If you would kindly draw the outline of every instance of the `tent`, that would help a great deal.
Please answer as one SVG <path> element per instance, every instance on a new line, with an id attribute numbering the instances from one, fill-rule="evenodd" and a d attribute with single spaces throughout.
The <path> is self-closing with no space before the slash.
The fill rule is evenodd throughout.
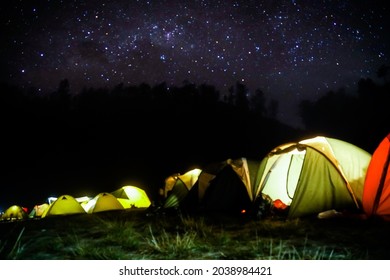
<path id="1" fill-rule="evenodd" d="M 90 200 L 83 206 L 86 212 L 90 214 L 92 213 L 108 211 L 117 210 L 123 210 L 124 208 L 122 205 L 115 196 L 110 193 L 104 192 L 97 194 L 93 199 Z"/>
<path id="2" fill-rule="evenodd" d="M 36 205 L 35 205 L 29 215 L 30 218 L 41 218 L 44 212 L 48 209 L 49 205 L 48 203 L 42 203 L 44 204 Z"/>
<path id="3" fill-rule="evenodd" d="M 203 213 L 238 214 L 250 210 L 252 206 L 252 188 L 250 183 L 251 177 L 251 173 L 255 174 L 257 172 L 252 170 L 257 170 L 260 162 L 252 161 L 245 158 L 229 159 L 220 162 L 212 163 L 205 167 L 199 175 L 197 181 L 183 200 L 180 208 L 187 213 L 194 213 L 198 212 Z"/>
<path id="4" fill-rule="evenodd" d="M 383 218 L 386 220 L 390 220 L 390 166 L 389 168 L 390 160 L 390 132 L 380 143 L 374 152 L 367 171 L 364 185 L 363 200 L 363 208 L 366 215 L 371 216 L 378 216 Z"/>
<path id="5" fill-rule="evenodd" d="M 182 175 L 178 174 L 174 174 L 166 178 L 164 187 L 161 191 L 164 200 L 163 207 L 166 208 L 174 207 L 178 207 L 189 191 L 197 181 L 200 173 L 201 173 L 201 169 L 196 168 L 191 170 L 190 170 L 183 174 Z"/>
<path id="6" fill-rule="evenodd" d="M 17 205 L 12 205 L 7 209 L 1 217 L 2 220 L 6 220 L 10 221 L 17 220 L 23 220 L 27 218 L 28 216 L 28 215 L 21 206 Z"/>
<path id="7" fill-rule="evenodd" d="M 361 211 L 364 180 L 371 157 L 369 153 L 350 143 L 332 138 L 320 136 L 297 142 L 286 143 L 275 148 L 262 160 L 253 187 L 253 194 L 255 198 L 264 195 L 277 203 L 273 206 L 285 208 L 288 212 L 287 217 L 292 218 L 316 214 L 329 210 L 346 210 Z"/>
<path id="8" fill-rule="evenodd" d="M 151 202 L 147 194 L 143 189 L 133 186 L 124 186 L 110 193 L 115 197 L 116 197 L 123 207 L 123 208 L 127 209 L 132 208 L 148 208 L 151 204 Z"/>
<path id="9" fill-rule="evenodd" d="M 86 203 L 92 199 L 93 197 L 86 196 L 82 196 L 80 197 L 75 197 L 75 199 L 78 203 L 82 204 Z"/>
<path id="10" fill-rule="evenodd" d="M 76 200 L 73 196 L 65 194 L 58 197 L 55 201 L 51 203 L 44 213 L 42 214 L 42 218 L 50 216 L 61 215 L 70 215 L 77 214 L 86 213 L 81 205 Z"/>

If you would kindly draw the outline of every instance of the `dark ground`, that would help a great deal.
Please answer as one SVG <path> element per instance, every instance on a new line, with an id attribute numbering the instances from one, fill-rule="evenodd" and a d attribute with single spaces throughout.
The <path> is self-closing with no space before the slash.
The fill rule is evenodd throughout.
<path id="1" fill-rule="evenodd" d="M 385 260 L 390 259 L 390 243 L 388 239 L 390 232 L 390 223 L 375 219 L 339 218 L 323 220 L 309 217 L 304 219 L 288 220 L 271 218 L 262 220 L 255 220 L 249 217 L 227 217 L 219 216 L 185 217 L 174 214 L 165 214 L 146 211 L 137 211 L 125 210 L 125 211 L 52 217 L 11 222 L 0 222 L 0 255 L 1 259 L 116 259 L 190 259 L 260 259 L 269 258 L 332 259 Z M 174 244 L 179 236 L 184 240 L 188 233 L 195 233 L 193 241 L 199 244 L 187 252 L 176 252 L 151 250 L 150 231 L 153 227 L 156 237 L 163 246 L 170 235 Z M 269 247 L 265 255 L 260 254 L 259 243 L 268 241 L 273 239 L 276 251 L 277 245 L 284 247 L 277 255 L 268 255 Z M 86 243 L 95 242 L 93 246 L 98 247 L 102 246 L 116 248 L 114 253 L 101 252 L 92 255 L 80 251 L 88 251 Z M 129 245 L 129 235 L 140 238 Z M 111 239 L 114 231 L 115 239 Z"/>

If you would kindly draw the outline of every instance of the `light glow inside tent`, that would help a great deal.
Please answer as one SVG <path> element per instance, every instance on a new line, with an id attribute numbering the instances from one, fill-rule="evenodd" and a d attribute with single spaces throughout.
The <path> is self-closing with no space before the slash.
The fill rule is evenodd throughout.
<path id="1" fill-rule="evenodd" d="M 125 209 L 132 208 L 146 208 L 150 206 L 151 202 L 148 196 L 144 190 L 140 188 L 133 186 L 127 185 L 129 186 L 124 186 L 117 190 L 111 193 L 115 196 Z"/>
<path id="2" fill-rule="evenodd" d="M 82 203 L 81 205 L 85 211 L 89 214 L 97 212 L 101 212 L 113 210 L 120 210 L 124 209 L 124 208 L 115 196 L 110 193 L 102 192 L 104 193 L 100 193 L 86 203 Z"/>
<path id="3" fill-rule="evenodd" d="M 261 177 L 258 184 L 257 195 L 261 192 L 274 201 L 278 200 L 290 207 L 288 213 L 289 218 L 313 214 L 332 209 L 360 209 L 365 176 L 371 156 L 368 152 L 350 143 L 337 139 L 319 136 L 314 138 L 308 139 L 295 143 L 289 143 L 279 146 L 271 151 L 263 161 Z"/>
<path id="4" fill-rule="evenodd" d="M 166 177 L 164 189 L 161 191 L 162 195 L 166 198 L 167 197 L 169 192 L 173 189 L 176 183 L 176 181 L 180 179 L 184 184 L 189 191 L 198 179 L 199 176 L 202 171 L 201 169 L 195 168 L 181 175 L 179 173 L 172 175 L 167 178 Z"/>
<path id="5" fill-rule="evenodd" d="M 272 164 L 272 166 L 269 171 L 266 175 L 265 183 L 263 193 L 268 195 L 272 200 L 280 199 L 285 205 L 290 205 L 295 192 L 300 173 L 299 171 L 302 167 L 303 162 L 306 150 L 300 151 L 298 149 L 294 149 L 294 151 L 288 154 L 284 154 L 278 155 L 277 159 Z M 276 188 L 273 186 L 282 186 L 285 185 L 285 188 Z M 278 165 L 277 169 L 273 168 Z"/>
<path id="6" fill-rule="evenodd" d="M 193 169 L 180 176 L 179 177 L 186 183 L 187 187 L 191 188 L 194 185 L 198 178 L 200 173 L 201 173 L 201 169 L 196 168 L 194 169 Z"/>
<path id="7" fill-rule="evenodd" d="M 92 197 L 84 196 L 82 197 L 75 198 L 77 202 L 81 203 L 85 203 L 92 199 Z"/>

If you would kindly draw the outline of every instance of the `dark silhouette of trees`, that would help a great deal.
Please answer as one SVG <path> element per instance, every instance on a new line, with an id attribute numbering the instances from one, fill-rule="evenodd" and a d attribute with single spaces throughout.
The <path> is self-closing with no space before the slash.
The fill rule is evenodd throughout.
<path id="1" fill-rule="evenodd" d="M 268 115 L 268 111 L 266 105 L 266 100 L 265 95 L 263 91 L 259 89 L 257 89 L 251 98 L 249 102 L 249 104 L 254 112 L 263 117 L 267 116 Z"/>
<path id="2" fill-rule="evenodd" d="M 185 80 L 181 86 L 169 86 L 165 83 L 154 85 L 143 84 L 126 86 L 122 83 L 110 88 L 85 88 L 77 93 L 72 92 L 69 80 L 63 79 L 55 92 L 44 93 L 32 88 L 25 90 L 6 84 L 1 84 L 0 103 L 0 124 L 2 128 L 2 158 L 7 164 L 6 174 L 3 183 L 12 185 L 33 184 L 43 190 L 55 188 L 61 192 L 85 196 L 85 190 L 96 192 L 113 190 L 125 184 L 141 184 L 153 194 L 163 183 L 166 176 L 178 172 L 182 173 L 195 166 L 200 167 L 209 163 L 231 158 L 244 157 L 259 160 L 273 148 L 282 143 L 301 139 L 308 134 L 326 135 L 347 140 L 371 152 L 388 131 L 389 83 L 377 84 L 369 79 L 360 79 L 357 93 L 350 93 L 343 90 L 329 92 L 316 101 L 301 101 L 300 112 L 306 128 L 302 130 L 294 129 L 277 121 L 278 102 L 269 98 L 259 89 L 251 93 L 244 84 L 238 82 L 229 89 L 228 95 L 224 96 L 212 85 L 205 84 L 197 85 Z M 386 77 L 388 68 L 381 68 L 377 77 Z M 42 192 L 43 198 L 50 194 Z"/>
<path id="3" fill-rule="evenodd" d="M 378 68 L 377 73 L 377 77 L 379 78 L 383 78 L 385 83 L 389 82 L 388 81 L 388 78 L 387 80 L 389 73 L 390 67 L 387 65 L 383 64 Z"/>
<path id="4" fill-rule="evenodd" d="M 229 103 L 235 105 L 238 109 L 239 110 L 244 112 L 249 110 L 248 90 L 246 86 L 246 85 L 243 84 L 237 81 L 234 88 L 233 86 L 229 88 L 229 92 L 231 96 L 230 100 L 232 101 Z"/>
<path id="5" fill-rule="evenodd" d="M 349 141 L 363 148 L 372 153 L 381 140 L 390 132 L 389 114 L 390 98 L 390 83 L 377 84 L 371 79 L 359 79 L 357 92 L 348 93 L 342 89 L 337 92 L 330 91 L 316 101 L 311 101 L 305 100 L 300 103 L 300 111 L 301 117 L 307 130 L 324 134 Z M 387 67 L 381 66 L 378 72 L 378 77 L 385 77 L 387 74 Z"/>
<path id="6" fill-rule="evenodd" d="M 12 185 L 33 184 L 43 190 L 55 189 L 60 193 L 71 193 L 75 195 L 86 195 L 85 190 L 91 190 L 96 193 L 100 191 L 109 191 L 128 183 L 139 184 L 151 188 L 151 194 L 163 184 L 165 177 L 173 173 L 186 171 L 193 166 L 200 167 L 211 162 L 224 160 L 228 158 L 245 157 L 260 159 L 276 143 L 280 143 L 285 135 L 292 134 L 293 130 L 268 117 L 266 108 L 264 92 L 258 90 L 252 96 L 244 84 L 238 83 L 232 88 L 231 102 L 226 102 L 219 92 L 214 86 L 206 84 L 197 85 L 186 81 L 180 86 L 169 86 L 165 83 L 152 86 L 145 84 L 126 86 L 122 83 L 110 88 L 85 88 L 78 93 L 72 93 L 70 82 L 63 78 L 55 92 L 43 93 L 34 89 L 25 90 L 6 84 L 1 84 L 0 102 L 0 124 L 3 131 L 2 156 L 9 170 L 8 175 L 3 181 Z M 43 199 L 52 194 L 42 191 Z"/>
<path id="7" fill-rule="evenodd" d="M 122 83 L 110 88 L 84 88 L 80 93 L 71 92 L 71 85 L 67 79 L 61 80 L 56 92 L 44 93 L 34 88 L 24 89 L 8 84 L 0 84 L 0 126 L 2 130 L 2 141 L 1 145 L 4 174 L 1 185 L 16 188 L 26 185 L 33 186 L 45 199 L 54 187 L 59 194 L 67 193 L 83 195 L 87 193 L 113 190 L 125 184 L 133 184 L 148 188 L 152 196 L 169 174 L 186 172 L 190 168 L 231 158 L 244 157 L 259 160 L 273 148 L 282 143 L 299 140 L 308 135 L 324 135 L 349 141 L 371 152 L 390 130 L 389 124 L 390 86 L 388 81 L 389 67 L 383 64 L 377 71 L 377 76 L 385 82 L 379 84 L 370 79 L 359 79 L 357 92 L 348 92 L 343 89 L 328 92 L 316 101 L 303 100 L 300 104 L 300 114 L 305 126 L 304 130 L 295 129 L 281 123 L 276 118 L 278 111 L 278 102 L 269 98 L 259 89 L 251 93 L 244 84 L 237 82 L 230 88 L 227 95 L 223 95 L 212 85 L 205 84 L 197 85 L 185 80 L 181 86 L 168 86 L 165 82 L 153 86 L 146 84 L 126 86 Z M 26 199 L 30 200 L 30 192 Z"/>
<path id="8" fill-rule="evenodd" d="M 277 101 L 273 99 L 274 100 L 271 100 L 269 108 L 269 117 L 275 119 L 277 118 L 277 116 L 279 109 L 279 105 L 278 101 Z"/>

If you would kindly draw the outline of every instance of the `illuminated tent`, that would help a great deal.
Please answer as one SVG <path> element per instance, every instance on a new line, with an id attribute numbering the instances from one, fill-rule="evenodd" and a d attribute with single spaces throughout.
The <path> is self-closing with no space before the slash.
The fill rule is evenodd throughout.
<path id="1" fill-rule="evenodd" d="M 117 210 L 123 210 L 124 208 L 122 205 L 115 196 L 111 194 L 106 192 L 102 192 L 97 195 L 92 199 L 90 200 L 83 206 L 86 212 L 90 214 L 92 213 L 108 211 Z"/>
<path id="2" fill-rule="evenodd" d="M 182 201 L 186 196 L 189 192 L 189 191 L 197 181 L 200 173 L 202 173 L 200 169 L 195 168 L 186 172 L 186 173 L 182 175 L 178 174 L 174 174 L 170 176 L 165 179 L 165 185 L 163 190 L 162 188 L 162 193 L 164 201 L 163 207 L 166 208 L 174 207 L 178 207 Z"/>
<path id="3" fill-rule="evenodd" d="M 378 146 L 374 152 L 368 168 L 365 180 L 363 196 L 363 208 L 366 215 L 371 216 L 373 215 L 378 216 L 390 221 L 390 166 L 389 168 L 390 160 L 390 132 Z"/>
<path id="4" fill-rule="evenodd" d="M 240 158 L 235 160 L 229 159 L 221 162 L 213 163 L 205 167 L 199 175 L 197 181 L 183 200 L 180 208 L 187 213 L 201 212 L 208 213 L 235 214 L 242 213 L 248 211 L 252 206 L 252 190 L 250 182 L 251 178 L 251 173 L 255 174 L 260 162 L 250 161 L 245 158 Z"/>
<path id="5" fill-rule="evenodd" d="M 84 196 L 80 196 L 82 197 L 75 197 L 76 201 L 81 204 L 85 204 L 86 203 L 94 197 Z"/>
<path id="6" fill-rule="evenodd" d="M 8 221 L 17 220 L 23 220 L 27 218 L 28 216 L 28 214 L 24 211 L 22 207 L 18 205 L 12 205 L 14 206 L 10 206 L 4 213 L 1 218 L 3 220 L 10 220 Z"/>
<path id="7" fill-rule="evenodd" d="M 36 205 L 35 205 L 29 215 L 30 218 L 38 218 L 42 217 L 43 213 L 48 209 L 49 205 L 48 203 L 42 203 L 44 204 Z"/>
<path id="8" fill-rule="evenodd" d="M 143 189 L 133 186 L 124 186 L 110 193 L 112 194 L 112 195 L 117 198 L 117 199 L 125 209 L 134 208 L 148 208 L 151 204 L 151 202 L 147 194 Z"/>
<path id="9" fill-rule="evenodd" d="M 278 201 L 278 205 L 289 206 L 288 217 L 292 218 L 315 214 L 329 210 L 361 210 L 365 175 L 371 158 L 370 154 L 362 149 L 350 143 L 327 137 L 317 137 L 297 142 L 289 143 L 281 145 L 272 150 L 262 161 L 253 186 L 254 198 L 264 194 L 268 196 L 274 201 Z"/>
<path id="10" fill-rule="evenodd" d="M 46 211 L 42 214 L 42 218 L 50 216 L 61 215 L 70 215 L 77 214 L 86 213 L 83 208 L 80 204 L 73 196 L 65 194 L 59 197 L 53 202 L 50 204 Z"/>

